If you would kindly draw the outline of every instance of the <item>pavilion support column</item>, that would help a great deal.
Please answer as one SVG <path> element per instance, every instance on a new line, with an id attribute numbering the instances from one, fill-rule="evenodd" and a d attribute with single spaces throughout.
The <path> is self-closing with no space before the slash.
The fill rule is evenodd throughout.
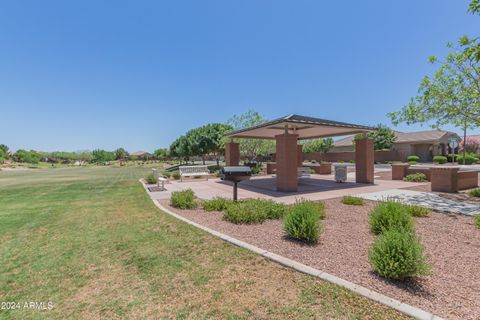
<path id="1" fill-rule="evenodd" d="M 225 158 L 226 166 L 238 166 L 239 164 L 240 157 L 239 148 L 239 143 L 231 142 L 225 144 Z"/>
<path id="2" fill-rule="evenodd" d="M 374 147 L 373 140 L 368 138 L 363 138 L 361 139 L 355 140 L 355 158 L 356 178 L 356 182 L 359 183 L 374 184 Z"/>
<path id="3" fill-rule="evenodd" d="M 298 149 L 297 145 L 298 135 L 285 133 L 280 135 L 275 136 L 276 142 L 276 177 L 277 191 L 286 192 L 296 192 L 298 189 Z"/>
<path id="4" fill-rule="evenodd" d="M 303 145 L 299 144 L 298 146 L 297 144 L 297 167 L 302 167 L 303 163 Z"/>

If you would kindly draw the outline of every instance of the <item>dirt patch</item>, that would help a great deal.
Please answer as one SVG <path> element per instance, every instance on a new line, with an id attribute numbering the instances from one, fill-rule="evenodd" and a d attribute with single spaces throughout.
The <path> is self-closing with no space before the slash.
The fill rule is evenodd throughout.
<path id="1" fill-rule="evenodd" d="M 432 267 L 432 274 L 419 280 L 405 283 L 398 283 L 387 281 L 374 274 L 368 260 L 368 250 L 374 238 L 368 228 L 368 214 L 375 204 L 369 201 L 365 206 L 355 207 L 342 204 L 339 199 L 326 200 L 327 217 L 324 222 L 324 230 L 318 245 L 309 246 L 286 239 L 279 220 L 271 220 L 259 225 L 235 225 L 222 220 L 222 212 L 206 213 L 201 210 L 179 210 L 169 207 L 168 201 L 161 201 L 162 205 L 191 220 L 262 248 L 301 262 L 327 272 L 447 318 L 456 319 L 478 319 L 480 315 L 480 278 L 476 276 L 479 270 L 480 252 L 480 231 L 475 228 L 472 217 L 460 216 L 452 216 L 434 212 L 429 218 L 416 218 L 417 233 L 425 247 Z"/>

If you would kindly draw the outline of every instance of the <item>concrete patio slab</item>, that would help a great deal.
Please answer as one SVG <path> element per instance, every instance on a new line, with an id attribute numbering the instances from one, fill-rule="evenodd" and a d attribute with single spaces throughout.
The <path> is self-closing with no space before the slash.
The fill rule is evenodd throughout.
<path id="1" fill-rule="evenodd" d="M 298 199 L 307 198 L 310 200 L 322 200 L 340 197 L 347 195 L 376 192 L 401 188 L 406 188 L 423 185 L 426 183 L 411 183 L 402 181 L 390 180 L 376 180 L 374 184 L 363 184 L 355 183 L 355 176 L 349 175 L 345 183 L 335 183 L 333 175 L 322 175 L 312 174 L 310 178 L 303 178 L 299 179 L 298 192 L 282 192 L 276 191 L 276 179 L 270 175 L 260 176 L 254 177 L 250 180 L 239 183 L 238 196 L 239 199 L 253 198 L 262 198 L 269 199 L 288 204 L 293 203 Z M 203 199 L 210 199 L 216 197 L 220 197 L 231 198 L 233 193 L 233 183 L 225 181 L 216 178 L 207 180 L 191 180 L 182 182 L 176 181 L 172 181 L 165 185 L 166 191 L 153 192 L 151 196 L 155 199 L 169 199 L 172 192 L 184 190 L 189 188 L 193 190 L 198 198 Z"/>
<path id="2" fill-rule="evenodd" d="M 381 201 L 383 200 L 392 199 L 397 200 L 403 203 L 424 206 L 436 211 L 447 213 L 469 215 L 471 216 L 480 214 L 480 206 L 475 204 L 450 200 L 433 193 L 399 189 L 392 189 L 369 193 L 357 194 L 356 196 L 369 200 Z"/>

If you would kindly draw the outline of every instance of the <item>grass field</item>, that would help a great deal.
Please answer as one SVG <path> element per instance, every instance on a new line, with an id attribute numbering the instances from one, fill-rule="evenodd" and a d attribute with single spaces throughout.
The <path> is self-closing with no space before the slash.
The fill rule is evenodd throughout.
<path id="1" fill-rule="evenodd" d="M 28 319 L 59 318 L 97 319 L 114 318 L 160 318 L 195 319 L 210 318 L 233 319 L 253 318 L 386 319 L 404 318 L 400 314 L 333 285 L 279 266 L 249 252 L 226 243 L 175 219 L 157 209 L 149 199 L 138 181 L 150 169 L 138 167 L 119 168 L 103 167 L 46 169 L 18 172 L 0 172 L 0 302 L 53 302 L 53 309 L 41 311 L 32 309 L 0 310 L 0 318 Z"/>

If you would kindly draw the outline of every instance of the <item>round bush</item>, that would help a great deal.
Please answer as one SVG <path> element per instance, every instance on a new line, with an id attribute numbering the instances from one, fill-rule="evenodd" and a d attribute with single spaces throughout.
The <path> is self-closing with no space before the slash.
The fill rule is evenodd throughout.
<path id="1" fill-rule="evenodd" d="M 448 154 L 447 157 L 447 161 L 450 162 L 457 162 L 457 159 L 458 155 L 456 154 Z"/>
<path id="2" fill-rule="evenodd" d="M 418 276 L 427 275 L 430 269 L 423 254 L 424 248 L 412 232 L 406 232 L 395 230 L 391 230 L 384 233 L 375 240 L 372 247 L 369 252 L 369 260 L 375 272 L 384 277 L 391 279 L 395 279 L 404 280 L 402 279 Z"/>
<path id="3" fill-rule="evenodd" d="M 476 188 L 471 190 L 467 193 L 472 197 L 480 197 L 480 188 Z"/>
<path id="4" fill-rule="evenodd" d="M 433 158 L 433 162 L 439 164 L 443 164 L 447 162 L 447 157 L 443 156 L 434 156 Z"/>
<path id="5" fill-rule="evenodd" d="M 178 180 L 179 180 L 181 176 L 180 175 L 179 171 L 173 171 L 171 175 L 173 179 Z"/>
<path id="6" fill-rule="evenodd" d="M 369 217 L 369 222 L 370 228 L 373 233 L 377 235 L 390 230 L 397 230 L 402 231 L 409 232 L 413 233 L 414 227 L 414 222 L 412 217 L 405 206 L 398 202 L 392 201 L 386 201 L 378 204 L 372 211 Z"/>
<path id="7" fill-rule="evenodd" d="M 292 206 L 284 218 L 283 225 L 285 232 L 292 238 L 310 243 L 314 243 L 317 242 L 321 231 L 321 218 L 324 213 L 324 208 L 316 203 L 309 201 L 299 201 Z"/>
<path id="8" fill-rule="evenodd" d="M 150 173 L 150 175 L 149 173 L 145 179 L 148 184 L 153 184 L 157 183 L 157 180 L 153 174 L 154 173 Z"/>
<path id="9" fill-rule="evenodd" d="M 410 162 L 417 162 L 421 159 L 417 156 L 415 155 L 411 155 L 407 157 L 407 161 Z"/>
<path id="10" fill-rule="evenodd" d="M 189 189 L 182 191 L 172 192 L 171 197 L 171 205 L 176 208 L 183 209 L 194 209 L 198 206 L 196 201 L 195 200 L 195 196 L 194 192 L 190 189 Z"/>
<path id="11" fill-rule="evenodd" d="M 473 164 L 477 162 L 479 160 L 475 156 L 470 154 L 466 154 L 465 157 L 462 155 L 458 155 L 457 157 L 457 161 L 459 164 L 463 164 L 465 158 L 465 164 Z"/>

